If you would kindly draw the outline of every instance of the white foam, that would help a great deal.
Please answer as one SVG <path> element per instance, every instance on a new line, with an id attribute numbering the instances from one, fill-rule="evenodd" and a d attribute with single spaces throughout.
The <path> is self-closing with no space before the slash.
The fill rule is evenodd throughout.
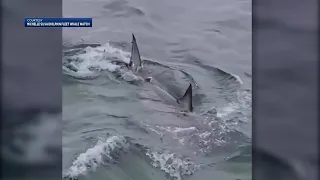
<path id="1" fill-rule="evenodd" d="M 143 78 L 134 74 L 132 71 L 127 71 L 123 73 L 121 77 L 122 79 L 129 82 L 136 81 L 143 81 Z"/>
<path id="2" fill-rule="evenodd" d="M 185 128 L 175 127 L 173 131 L 173 133 L 174 133 L 178 136 L 186 135 L 190 135 L 194 132 L 198 130 L 197 129 L 196 127 L 191 127 Z"/>
<path id="3" fill-rule="evenodd" d="M 232 113 L 236 110 L 238 109 L 238 104 L 233 102 L 231 103 L 230 103 L 223 107 L 219 108 L 218 109 L 217 113 L 217 117 L 222 118 L 227 116 Z"/>
<path id="4" fill-rule="evenodd" d="M 205 131 L 207 132 L 204 132 L 198 135 L 203 139 L 207 139 L 211 134 L 212 133 Z"/>
<path id="5" fill-rule="evenodd" d="M 245 91 L 238 91 L 236 94 L 236 96 L 237 100 L 229 103 L 227 105 L 220 108 L 218 108 L 217 113 L 217 117 L 221 118 L 225 118 L 226 117 L 232 113 L 237 112 L 235 111 L 239 111 L 242 109 L 246 109 L 250 107 L 252 103 L 251 100 L 251 94 Z"/>
<path id="6" fill-rule="evenodd" d="M 228 142 L 223 139 L 223 133 L 230 131 L 228 127 L 223 123 L 221 124 L 214 120 L 204 122 L 208 127 L 212 127 L 212 129 L 209 128 L 199 129 L 193 126 L 185 128 L 177 127 L 170 127 L 156 126 L 159 132 L 160 131 L 164 131 L 169 133 L 172 134 L 172 138 L 178 141 L 181 145 L 185 146 L 189 146 L 196 147 L 195 152 L 196 153 L 200 152 L 201 153 L 206 153 L 211 151 L 214 146 L 222 146 Z M 211 125 L 214 124 L 216 125 Z"/>
<path id="7" fill-rule="evenodd" d="M 85 175 L 90 171 L 95 171 L 98 166 L 102 165 L 106 165 L 106 162 L 116 160 L 114 159 L 115 154 L 118 154 L 118 151 L 125 151 L 129 146 L 128 142 L 123 137 L 117 136 L 112 136 L 104 140 L 98 140 L 97 144 L 91 148 L 87 149 L 86 152 L 80 154 L 72 163 L 71 167 L 64 173 L 64 177 L 68 177 L 72 178 L 82 176 L 80 175 Z"/>
<path id="8" fill-rule="evenodd" d="M 167 152 L 153 152 L 149 150 L 146 154 L 152 161 L 152 165 L 157 168 L 159 168 L 172 178 L 176 179 L 177 180 L 182 180 L 182 176 L 192 175 L 200 166 L 201 165 L 197 165 L 193 162 L 187 158 L 182 157 L 177 155 L 178 154 Z"/>
<path id="9" fill-rule="evenodd" d="M 76 72 L 69 69 L 64 66 L 63 65 L 62 69 L 64 73 L 65 74 L 66 74 L 70 76 L 82 79 L 91 79 L 95 78 L 99 76 L 100 75 L 95 72 L 93 72 L 88 69 L 83 69 Z"/>
<path id="10" fill-rule="evenodd" d="M 88 47 L 84 48 L 82 52 L 79 54 L 72 55 L 67 57 L 70 61 L 71 60 L 70 64 L 78 70 L 74 73 L 73 71 L 71 75 L 69 71 L 69 75 L 76 76 L 89 76 L 95 73 L 96 72 L 91 71 L 90 68 L 94 68 L 94 69 L 99 71 L 106 70 L 112 72 L 116 71 L 120 69 L 119 65 L 112 64 L 111 61 L 112 59 L 116 59 L 123 62 L 129 63 L 130 59 L 130 53 L 117 48 L 113 47 L 108 43 L 104 44 L 104 45 L 96 47 Z"/>
<path id="11" fill-rule="evenodd" d="M 252 103 L 251 98 L 251 93 L 246 91 L 238 91 L 236 94 L 236 99 L 232 102 L 229 103 L 225 106 L 218 108 L 217 112 L 217 116 L 220 120 L 219 126 L 222 130 L 220 134 L 225 133 L 232 131 L 240 131 L 243 133 L 247 134 L 249 133 L 250 135 L 250 131 L 246 132 L 247 130 L 242 131 L 243 130 L 239 130 L 239 124 L 242 123 L 250 123 L 251 119 L 250 117 L 252 113 L 251 107 Z M 245 129 L 247 129 L 246 126 Z"/>

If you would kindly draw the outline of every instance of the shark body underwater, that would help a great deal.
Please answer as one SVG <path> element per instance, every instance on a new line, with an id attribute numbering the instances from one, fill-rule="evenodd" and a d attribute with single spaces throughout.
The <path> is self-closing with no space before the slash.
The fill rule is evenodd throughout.
<path id="1" fill-rule="evenodd" d="M 172 96 L 172 95 L 162 88 L 161 87 L 161 83 L 160 83 L 154 78 L 149 76 L 145 73 L 137 44 L 136 38 L 135 37 L 133 33 L 132 35 L 132 42 L 131 55 L 129 63 L 126 64 L 126 66 L 133 74 L 142 78 L 145 86 L 146 85 L 150 86 L 153 90 L 166 104 L 171 105 L 175 107 L 180 108 L 180 110 L 188 112 L 193 112 L 192 93 L 192 87 L 191 83 L 181 98 L 176 98 Z"/>

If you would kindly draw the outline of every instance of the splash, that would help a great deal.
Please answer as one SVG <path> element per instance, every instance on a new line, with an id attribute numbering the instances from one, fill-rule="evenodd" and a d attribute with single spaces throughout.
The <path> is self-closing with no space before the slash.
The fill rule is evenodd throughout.
<path id="1" fill-rule="evenodd" d="M 179 127 L 164 127 L 158 126 L 156 127 L 160 130 L 165 131 L 171 134 L 173 139 L 177 140 L 182 146 L 189 146 L 194 147 L 196 148 L 194 153 L 196 154 L 200 153 L 205 154 L 210 153 L 213 149 L 214 148 L 224 146 L 227 142 L 224 138 L 226 131 L 224 126 L 219 124 L 219 123 L 212 120 L 210 121 L 204 121 L 203 124 L 202 128 L 192 127 L 183 128 Z M 214 125 L 212 124 L 215 123 Z"/>
<path id="2" fill-rule="evenodd" d="M 197 169 L 198 169 L 202 166 L 201 165 L 197 165 L 188 158 L 180 156 L 174 153 L 166 152 L 153 152 L 149 150 L 148 150 L 146 154 L 152 161 L 152 163 L 151 163 L 153 167 L 159 168 L 166 173 L 169 178 L 173 180 L 182 180 L 183 177 L 193 175 Z"/>
<path id="3" fill-rule="evenodd" d="M 248 125 L 250 120 L 251 107 L 251 95 L 249 91 L 237 91 L 231 101 L 231 102 L 221 107 L 214 110 L 210 110 L 199 115 L 200 116 L 195 116 L 197 123 L 189 127 L 167 126 L 156 126 L 155 132 L 156 131 L 164 137 L 175 140 L 182 146 L 194 149 L 194 154 L 200 154 L 209 155 L 213 153 L 217 153 L 223 151 L 224 148 L 236 148 L 242 140 L 246 140 L 251 137 L 250 135 L 251 131 Z"/>
<path id="4" fill-rule="evenodd" d="M 112 136 L 104 140 L 99 140 L 93 147 L 88 149 L 83 153 L 79 154 L 75 160 L 72 163 L 71 167 L 65 171 L 63 175 L 63 179 L 73 180 L 77 179 L 81 176 L 87 176 L 91 172 L 95 172 L 98 167 L 111 165 L 118 162 L 118 160 L 122 154 L 126 153 L 132 150 L 130 147 L 132 147 L 132 143 L 126 138 L 119 136 Z M 183 177 L 193 175 L 201 166 L 201 164 L 196 164 L 188 158 L 168 151 L 163 152 L 159 152 L 153 151 L 148 148 L 144 146 L 139 144 L 135 144 L 135 147 L 139 147 L 139 151 L 143 152 L 150 161 L 150 163 L 154 168 L 158 168 L 165 172 L 169 179 L 176 180 L 182 180 Z"/>
<path id="5" fill-rule="evenodd" d="M 130 60 L 130 53 L 117 48 L 113 47 L 108 43 L 100 46 L 94 47 L 89 46 L 84 48 L 80 50 L 77 47 L 77 51 L 74 53 L 70 53 L 70 48 L 67 52 L 66 50 L 63 63 L 63 72 L 67 75 L 77 78 L 83 78 L 87 77 L 90 79 L 98 77 L 98 72 L 104 71 L 115 72 L 120 70 L 121 66 L 112 62 L 117 62 L 128 63 Z"/>
<path id="6" fill-rule="evenodd" d="M 227 120 L 233 113 L 240 113 L 238 112 L 244 113 L 245 111 L 246 110 L 251 109 L 250 107 L 252 103 L 251 97 L 251 93 L 247 91 L 237 91 L 235 97 L 236 97 L 234 101 L 232 101 L 225 106 L 220 107 L 217 111 L 217 117 L 223 119 L 223 120 Z M 249 112 L 248 111 L 245 117 L 250 116 Z M 247 118 L 246 118 L 242 120 L 247 120 Z"/>
<path id="7" fill-rule="evenodd" d="M 227 132 L 234 131 L 239 131 L 244 134 L 248 137 L 251 137 L 251 126 L 248 126 L 248 124 L 251 124 L 252 118 L 252 98 L 251 91 L 237 91 L 235 97 L 235 99 L 224 106 L 221 107 L 217 109 L 217 116 L 226 129 Z"/>
<path id="8" fill-rule="evenodd" d="M 76 179 L 80 176 L 84 176 L 88 174 L 88 172 L 93 171 L 94 171 L 101 165 L 107 165 L 115 161 L 119 158 L 120 158 L 121 153 L 122 153 L 126 152 L 129 146 L 129 145 L 126 139 L 120 136 L 112 136 L 104 140 L 98 140 L 97 144 L 90 148 L 85 152 L 81 154 L 73 161 L 71 166 L 63 175 L 63 179 Z"/>

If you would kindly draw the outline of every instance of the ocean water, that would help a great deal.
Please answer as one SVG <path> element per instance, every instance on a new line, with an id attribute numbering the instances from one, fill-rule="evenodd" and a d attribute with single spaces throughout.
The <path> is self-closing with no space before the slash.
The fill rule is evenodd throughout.
<path id="1" fill-rule="evenodd" d="M 252 79 L 251 36 L 251 1 L 243 0 L 204 0 L 194 1 L 190 0 L 180 1 L 164 0 L 160 1 L 150 0 L 63 0 L 63 17 L 93 17 L 93 28 L 64 28 L 63 33 L 64 48 L 63 54 L 63 157 L 64 179 L 109 180 L 146 180 L 217 179 L 222 180 L 251 179 L 251 142 L 252 122 L 251 83 Z M 130 62 L 131 33 L 135 34 L 145 69 L 162 84 L 164 89 L 175 98 L 181 97 L 188 86 L 192 83 L 194 113 L 182 113 L 176 108 L 166 104 L 149 86 L 145 86 L 139 77 L 125 70 L 123 62 Z"/>

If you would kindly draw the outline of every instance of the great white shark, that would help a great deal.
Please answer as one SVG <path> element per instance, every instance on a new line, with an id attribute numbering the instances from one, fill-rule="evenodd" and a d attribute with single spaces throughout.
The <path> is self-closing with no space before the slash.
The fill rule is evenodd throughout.
<path id="1" fill-rule="evenodd" d="M 125 65 L 132 71 L 133 75 L 134 74 L 143 78 L 145 83 L 145 85 L 149 85 L 154 91 L 166 104 L 174 106 L 179 108 L 184 111 L 191 112 L 193 112 L 192 93 L 192 85 L 190 84 L 189 86 L 182 97 L 178 98 L 173 97 L 173 96 L 161 87 L 161 83 L 158 82 L 155 78 L 148 76 L 147 75 L 143 70 L 143 66 L 140 54 L 135 36 L 132 33 L 132 42 L 131 55 L 129 63 Z"/>

